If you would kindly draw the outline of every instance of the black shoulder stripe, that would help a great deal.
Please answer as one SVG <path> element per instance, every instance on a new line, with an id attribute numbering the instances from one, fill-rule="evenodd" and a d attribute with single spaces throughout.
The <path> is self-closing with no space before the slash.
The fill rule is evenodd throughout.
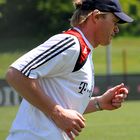
<path id="1" fill-rule="evenodd" d="M 31 71 L 39 67 L 45 63 L 50 60 L 64 51 L 71 47 L 76 43 L 74 42 L 72 43 L 63 49 L 58 51 L 59 52 L 55 53 L 50 57 L 46 58 L 40 63 L 39 63 L 30 69 L 26 75 L 29 76 Z"/>
<path id="2" fill-rule="evenodd" d="M 26 65 L 21 71 L 22 73 L 26 74 L 26 72 L 30 70 L 34 65 L 41 62 L 44 58 L 49 57 L 49 55 L 53 55 L 51 54 L 56 53 L 54 52 L 60 49 L 67 44 L 74 40 L 74 39 L 69 38 L 71 37 L 68 38 L 68 37 L 63 40 L 54 45 L 50 48 L 45 51 L 37 56 Z"/>
<path id="3" fill-rule="evenodd" d="M 68 39 L 68 37 L 58 43 L 54 45 L 50 48 L 48 49 L 44 52 L 39 55 L 31 61 L 22 69 L 22 73 L 26 74 L 24 75 L 29 75 L 30 71 L 37 68 L 38 67 L 42 65 L 57 55 L 64 51 L 70 47 L 75 44 L 74 41 L 74 39 L 69 37 Z"/>

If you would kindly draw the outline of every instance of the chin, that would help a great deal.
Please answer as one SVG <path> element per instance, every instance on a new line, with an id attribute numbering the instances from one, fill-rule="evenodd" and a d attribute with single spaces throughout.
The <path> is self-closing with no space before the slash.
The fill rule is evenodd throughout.
<path id="1" fill-rule="evenodd" d="M 111 42 L 108 42 L 100 44 L 103 46 L 107 46 L 111 44 Z"/>
<path id="2" fill-rule="evenodd" d="M 106 46 L 107 46 L 111 44 L 112 40 L 107 40 L 109 41 L 106 41 L 101 45 Z"/>

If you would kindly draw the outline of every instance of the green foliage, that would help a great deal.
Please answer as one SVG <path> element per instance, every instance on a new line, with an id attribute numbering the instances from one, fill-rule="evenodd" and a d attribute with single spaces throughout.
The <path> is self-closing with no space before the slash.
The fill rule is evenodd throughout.
<path id="1" fill-rule="evenodd" d="M 71 12 L 72 6 L 71 1 L 57 0 L 55 2 L 52 0 L 38 0 L 40 1 L 28 0 L 21 1 L 17 0 L 11 1 L 12 0 L 7 0 L 5 4 L 1 4 L 0 13 L 1 13 L 0 24 L 0 31 L 4 33 L 0 35 L 1 36 L 9 37 L 18 36 L 35 36 L 44 35 L 49 36 L 64 29 L 69 26 L 69 22 L 68 20 L 71 16 Z"/>
<path id="2" fill-rule="evenodd" d="M 22 1 L 16 0 L 10 1 L 12 0 L 7 0 L 6 3 L 1 6 L 2 7 L 1 10 L 2 16 L 0 24 L 1 24 L 1 31 L 4 33 L 0 35 L 8 37 L 24 35 L 26 36 L 26 34 L 32 32 L 32 34 L 34 34 L 36 30 L 37 25 L 36 18 L 34 17 L 39 17 L 41 15 L 36 9 L 38 2 L 33 0 L 26 0 Z"/>
<path id="3" fill-rule="evenodd" d="M 51 36 L 51 35 L 62 31 L 68 28 L 69 28 L 69 20 L 73 12 L 73 9 L 72 0 L 40 0 L 36 1 L 32 0 L 26 0 L 22 1 L 16 0 L 0 0 L 0 30 L 1 32 L 0 37 L 27 36 Z M 123 25 L 119 28 L 121 28 L 121 34 L 124 35 L 140 35 L 140 30 L 139 26 L 140 18 L 140 1 L 138 0 L 120 0 L 123 8 L 125 12 L 126 12 L 130 15 L 135 19 L 135 22 L 131 24 Z"/>
<path id="4" fill-rule="evenodd" d="M 0 0 L 0 4 L 2 4 L 6 2 L 5 0 Z"/>
<path id="5" fill-rule="evenodd" d="M 140 1 L 138 0 L 127 0 L 123 1 L 125 0 L 120 0 L 122 6 L 125 12 L 132 17 L 133 17 L 134 21 L 133 23 L 120 26 L 120 30 L 122 30 L 121 34 L 123 35 L 136 36 L 140 36 L 140 30 L 139 26 L 140 20 Z"/>
<path id="6" fill-rule="evenodd" d="M 48 26 L 48 28 L 46 30 L 47 34 L 52 34 L 57 33 L 62 31 L 62 29 L 67 29 L 65 28 L 69 27 L 69 18 L 71 17 L 72 5 L 70 0 L 64 1 L 66 0 L 56 0 L 54 3 L 54 0 L 48 0 L 50 1 L 46 0 L 47 1 L 43 0 L 42 1 L 41 0 L 38 6 L 39 9 L 42 13 L 42 17 L 45 19 L 41 21 L 43 22 L 41 23 L 47 24 L 43 26 L 49 25 Z M 44 29 L 45 28 L 42 28 L 42 32 Z"/>

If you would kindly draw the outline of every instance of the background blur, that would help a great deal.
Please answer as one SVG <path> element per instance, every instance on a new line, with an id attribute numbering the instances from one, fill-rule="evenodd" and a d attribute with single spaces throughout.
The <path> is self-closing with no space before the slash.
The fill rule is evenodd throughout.
<path id="1" fill-rule="evenodd" d="M 5 111 L 0 112 L 5 118 L 4 114 L 7 113 L 6 115 L 12 114 L 12 109 L 8 108 L 11 112 L 6 112 L 4 106 L 19 105 L 21 99 L 13 89 L 6 83 L 5 78 L 5 74 L 10 64 L 26 52 L 42 43 L 54 34 L 59 33 L 70 28 L 69 21 L 73 12 L 72 0 L 0 0 L 0 111 L 3 110 Z M 120 0 L 122 6 L 125 12 L 129 15 L 134 18 L 134 22 L 130 24 L 119 25 L 120 30 L 119 34 L 114 38 L 111 45 L 106 47 L 100 46 L 94 50 L 93 55 L 93 60 L 95 67 L 95 87 L 94 96 L 102 94 L 106 89 L 119 83 L 124 82 L 129 90 L 128 100 L 132 101 L 138 100 L 139 102 L 140 96 L 140 33 L 140 0 Z M 4 130 L 2 129 L 1 124 L 2 121 L 0 119 L 0 131 L 4 132 L 4 136 L 6 135 L 10 125 Z M 9 119 L 9 125 L 11 123 L 11 118 Z M 13 111 L 13 117 L 16 111 Z M 138 139 L 137 135 L 135 140 L 139 140 Z M 127 140 L 130 138 L 127 136 Z"/>
<path id="2" fill-rule="evenodd" d="M 19 57 L 29 50 L 37 46 L 42 43 L 46 40 L 51 36 L 57 33 L 61 33 L 61 32 L 70 28 L 69 21 L 73 12 L 73 7 L 72 0 L 54 0 L 36 0 L 37 1 L 31 0 L 0 0 L 0 63 L 0 78 L 3 80 L 2 84 L 5 80 L 4 79 L 6 71 L 9 65 Z M 120 0 L 122 6 L 125 12 L 133 18 L 134 18 L 134 22 L 130 24 L 119 25 L 120 31 L 118 35 L 114 38 L 111 45 L 106 47 L 100 46 L 94 50 L 93 55 L 93 59 L 95 67 L 95 74 L 96 78 L 95 89 L 95 95 L 102 94 L 107 88 L 119 83 L 124 82 L 133 93 L 129 97 L 133 99 L 140 99 L 140 79 L 139 81 L 140 67 L 139 65 L 140 59 L 140 0 Z"/>

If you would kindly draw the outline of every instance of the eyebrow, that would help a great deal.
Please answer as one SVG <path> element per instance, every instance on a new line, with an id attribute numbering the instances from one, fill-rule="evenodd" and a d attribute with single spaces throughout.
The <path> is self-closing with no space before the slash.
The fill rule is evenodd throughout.
<path id="1" fill-rule="evenodd" d="M 113 19 L 114 22 L 118 23 L 120 19 L 115 15 L 113 14 L 115 13 L 112 13 Z M 100 14 L 106 15 L 112 12 L 104 12 L 100 11 Z"/>
<path id="2" fill-rule="evenodd" d="M 119 19 L 113 19 L 114 22 L 118 23 L 119 21 Z"/>

